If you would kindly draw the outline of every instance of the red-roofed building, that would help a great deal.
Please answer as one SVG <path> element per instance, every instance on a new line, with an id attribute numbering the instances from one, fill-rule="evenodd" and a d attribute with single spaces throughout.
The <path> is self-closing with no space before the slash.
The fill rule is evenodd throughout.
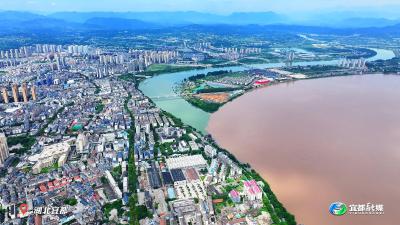
<path id="1" fill-rule="evenodd" d="M 100 198 L 99 194 L 96 192 L 93 194 L 93 198 L 98 201 Z"/>
<path id="2" fill-rule="evenodd" d="M 55 188 L 59 188 L 60 186 L 60 181 L 58 180 L 54 180 L 53 183 Z"/>
<path id="3" fill-rule="evenodd" d="M 166 219 L 165 218 L 161 218 L 160 221 L 160 225 L 167 225 Z"/>
<path id="4" fill-rule="evenodd" d="M 225 201 L 222 199 L 215 199 L 211 201 L 213 202 L 211 203 L 216 204 L 221 203 Z"/>
<path id="5" fill-rule="evenodd" d="M 54 189 L 54 185 L 53 182 L 49 181 L 47 185 L 49 190 L 52 191 Z"/>
<path id="6" fill-rule="evenodd" d="M 79 182 L 83 180 L 82 179 L 80 176 L 75 176 L 74 178 L 74 182 L 75 181 Z"/>
<path id="7" fill-rule="evenodd" d="M 229 196 L 234 203 L 240 203 L 241 200 L 239 192 L 238 192 L 235 190 L 231 190 L 229 194 Z"/>
<path id="8" fill-rule="evenodd" d="M 200 179 L 198 174 L 196 170 L 193 168 L 188 168 L 187 170 L 186 168 L 185 174 L 186 172 L 186 177 L 189 182 L 198 181 Z"/>
<path id="9" fill-rule="evenodd" d="M 65 186 L 69 183 L 68 180 L 69 179 L 63 178 L 61 181 L 61 186 Z"/>
<path id="10" fill-rule="evenodd" d="M 258 80 L 254 82 L 254 85 L 258 86 L 261 85 L 266 85 L 270 83 L 270 80 L 266 79 L 260 79 L 262 80 Z"/>
<path id="11" fill-rule="evenodd" d="M 39 185 L 40 192 L 44 193 L 47 192 L 47 188 L 46 188 L 45 184 L 40 184 L 42 185 Z"/>
<path id="12" fill-rule="evenodd" d="M 262 190 L 258 185 L 255 180 L 250 180 L 252 181 L 243 181 L 244 183 L 244 193 L 250 201 L 251 200 L 261 200 L 262 198 Z"/>

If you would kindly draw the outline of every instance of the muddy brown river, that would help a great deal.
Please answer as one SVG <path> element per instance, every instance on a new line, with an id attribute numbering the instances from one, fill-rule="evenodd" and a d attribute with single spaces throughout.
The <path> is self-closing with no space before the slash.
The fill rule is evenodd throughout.
<path id="1" fill-rule="evenodd" d="M 250 163 L 269 183 L 281 202 L 295 215 L 299 224 L 310 225 L 400 225 L 400 209 L 397 205 L 400 201 L 400 76 L 388 75 L 363 75 L 357 76 L 339 77 L 299 81 L 271 86 L 252 91 L 227 104 L 211 116 L 207 129 L 221 146 L 229 150 L 242 161 Z M 354 215 L 334 216 L 329 213 L 329 204 L 338 201 L 349 204 L 384 204 L 384 215 Z"/>

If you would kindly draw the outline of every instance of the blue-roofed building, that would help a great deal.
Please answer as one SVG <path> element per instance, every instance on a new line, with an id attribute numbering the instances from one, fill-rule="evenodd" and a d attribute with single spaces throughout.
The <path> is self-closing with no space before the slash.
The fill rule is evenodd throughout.
<path id="1" fill-rule="evenodd" d="M 214 159 L 213 159 L 209 168 L 209 174 L 215 174 L 218 168 L 218 161 Z"/>
<path id="2" fill-rule="evenodd" d="M 186 179 L 182 170 L 180 169 L 172 169 L 171 171 L 171 175 L 174 182 L 175 183 L 183 183 L 181 182 L 185 183 L 186 181 Z"/>
<path id="3" fill-rule="evenodd" d="M 80 203 L 84 205 L 84 206 L 88 206 L 89 205 L 88 201 L 84 200 L 86 199 L 80 198 Z"/>
<path id="4" fill-rule="evenodd" d="M 129 194 L 128 193 L 124 193 L 123 196 L 122 200 L 124 205 L 127 205 L 129 202 Z"/>
<path id="5" fill-rule="evenodd" d="M 176 197 L 175 191 L 174 188 L 170 187 L 167 189 L 168 198 L 171 199 L 175 199 Z"/>
<path id="6" fill-rule="evenodd" d="M 169 185 L 173 185 L 173 180 L 171 175 L 169 171 L 164 171 L 166 172 L 162 172 L 162 177 L 164 185 L 165 186 Z"/>
<path id="7" fill-rule="evenodd" d="M 123 160 L 123 152 L 122 151 L 118 151 L 117 154 L 117 156 L 118 162 L 122 162 Z"/>

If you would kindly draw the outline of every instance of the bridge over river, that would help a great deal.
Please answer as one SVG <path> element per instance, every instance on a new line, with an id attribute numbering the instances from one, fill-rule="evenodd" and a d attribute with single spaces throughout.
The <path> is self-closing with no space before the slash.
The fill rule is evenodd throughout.
<path id="1" fill-rule="evenodd" d="M 168 95 L 164 95 L 154 96 L 150 96 L 152 100 L 159 101 L 165 101 L 177 99 L 181 99 L 181 96 L 177 94 L 170 94 Z"/>

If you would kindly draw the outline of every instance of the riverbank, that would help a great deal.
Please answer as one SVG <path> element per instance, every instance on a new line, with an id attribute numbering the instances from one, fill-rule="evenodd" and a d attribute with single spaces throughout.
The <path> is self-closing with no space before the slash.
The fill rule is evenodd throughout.
<path id="1" fill-rule="evenodd" d="M 221 70 L 221 68 L 207 68 L 203 69 L 193 70 L 175 73 L 162 74 L 148 78 L 144 82 L 140 82 L 139 89 L 153 100 L 157 106 L 181 119 L 185 123 L 190 125 L 203 133 L 207 133 L 206 128 L 209 118 L 211 114 L 200 109 L 194 106 L 176 94 L 175 89 L 176 85 L 181 83 L 184 79 L 201 73 L 205 74 L 209 72 Z M 393 51 L 381 49 L 374 49 L 378 54 L 371 59 L 367 59 L 367 62 L 371 60 L 386 60 L 394 57 Z M 338 65 L 340 60 L 332 60 L 330 61 L 294 62 L 292 66 L 303 65 Z M 285 67 L 285 63 L 265 63 L 263 64 L 259 64 L 251 65 L 251 68 L 263 69 L 268 68 Z M 224 67 L 223 70 L 241 71 L 248 70 L 249 66 L 234 66 L 230 67 Z"/>
<path id="2" fill-rule="evenodd" d="M 261 187 L 264 195 L 263 194 L 262 202 L 263 206 L 261 209 L 261 211 L 269 212 L 273 225 L 296 225 L 295 216 L 289 212 L 279 200 L 272 190 L 270 186 L 266 181 L 257 171 L 252 168 L 250 164 L 246 164 L 238 160 L 237 157 L 228 150 L 221 148 L 217 143 L 211 136 L 206 136 L 208 137 L 204 137 L 217 151 L 218 153 L 222 153 L 226 155 L 229 159 L 236 163 L 243 172 L 243 176 L 240 179 L 241 181 L 246 180 L 254 180 L 258 183 L 262 183 Z M 167 116 L 173 120 L 175 124 L 180 127 L 184 127 L 188 126 L 189 129 L 195 130 L 196 129 L 185 124 L 178 118 L 166 112 L 162 112 Z M 225 199 L 229 199 L 227 194 L 223 196 L 217 196 Z M 211 161 L 212 159 L 208 157 L 203 154 L 207 160 Z M 218 207 L 218 204 L 215 205 Z"/>
<path id="3" fill-rule="evenodd" d="M 227 103 L 232 101 L 238 97 L 254 89 L 260 88 L 287 82 L 291 82 L 299 80 L 310 79 L 323 78 L 341 76 L 347 76 L 357 74 L 362 74 L 367 71 L 367 67 L 355 68 L 346 68 L 330 65 L 326 66 L 322 65 L 313 65 L 309 66 L 285 67 L 282 69 L 247 70 L 239 72 L 234 72 L 223 70 L 212 72 L 205 74 L 198 74 L 184 79 L 181 84 L 177 85 L 176 93 L 195 107 L 209 113 L 214 113 L 221 107 Z"/>
<path id="4" fill-rule="evenodd" d="M 226 165 L 229 171 L 231 167 L 240 172 L 238 176 L 231 175 L 232 173 L 226 171 L 224 176 L 224 167 L 218 168 L 218 175 L 228 180 L 222 179 L 218 182 L 213 182 L 212 187 L 218 190 L 216 195 L 214 191 L 207 192 L 207 196 L 213 200 L 213 210 L 218 221 L 226 221 L 224 211 L 231 211 L 240 206 L 239 203 L 245 205 L 246 201 L 244 196 L 242 202 L 232 202 L 229 194 L 232 190 L 239 189 L 243 183 L 250 181 L 255 181 L 261 193 L 260 197 L 250 201 L 254 206 L 249 208 L 251 212 L 251 218 L 257 218 L 261 215 L 268 215 L 268 220 L 275 225 L 297 225 L 295 218 L 291 213 L 289 213 L 273 192 L 268 183 L 248 164 L 244 164 L 237 160 L 235 156 L 228 151 L 219 147 L 212 137 L 198 134 L 192 127 L 183 123 L 180 119 L 165 111 L 160 111 L 160 116 L 171 122 L 170 125 L 176 129 L 184 130 L 185 132 L 182 138 L 174 140 L 172 143 L 165 143 L 160 141 L 160 135 L 156 132 L 154 149 L 155 147 L 155 160 L 165 161 L 172 157 L 191 155 L 196 155 L 204 157 L 208 165 L 206 168 L 211 168 L 206 173 L 214 177 L 216 173 L 211 172 L 214 167 L 212 162 L 223 155 L 229 159 L 231 163 Z M 131 128 L 128 132 L 130 146 L 128 166 L 129 184 L 129 188 L 133 191 L 129 201 L 131 223 L 135 225 L 140 218 L 139 206 L 137 206 L 138 198 L 136 191 L 138 179 L 141 175 L 135 168 L 135 162 L 139 160 L 135 155 L 133 146 L 135 145 L 134 140 L 136 120 L 132 110 L 129 107 L 129 102 L 133 99 L 130 92 L 124 105 L 132 120 Z M 194 140 L 202 147 L 196 150 L 191 149 L 185 152 L 178 152 L 170 148 L 175 143 Z M 215 154 L 210 156 L 203 146 L 207 146 L 216 150 Z M 244 218 L 250 216 L 245 214 L 237 216 Z M 144 95 L 143 98 L 153 101 Z M 152 112 L 155 112 L 153 106 L 148 106 L 153 109 Z M 128 82 L 135 82 L 133 79 Z M 227 219 L 232 220 L 228 215 Z M 201 199 L 196 200 L 201 202 Z"/>
<path id="5" fill-rule="evenodd" d="M 177 87 L 177 93 L 183 97 L 187 101 L 194 106 L 208 113 L 214 113 L 225 104 L 246 93 L 256 88 L 269 86 L 281 83 L 307 79 L 313 79 L 333 77 L 369 74 L 400 74 L 400 69 L 398 68 L 399 58 L 395 58 L 387 60 L 380 60 L 366 63 L 364 66 L 361 60 L 357 61 L 358 67 L 347 67 L 335 65 L 319 65 L 297 66 L 284 67 L 280 70 L 275 69 L 268 73 L 268 69 L 262 70 L 249 70 L 241 72 L 231 72 L 222 70 L 205 74 L 197 74 L 186 79 Z M 247 78 L 247 84 L 243 84 L 243 80 L 250 74 L 252 78 Z M 265 83 L 257 83 L 257 79 L 261 79 Z M 278 71 L 282 74 L 278 74 L 274 71 Z"/>

